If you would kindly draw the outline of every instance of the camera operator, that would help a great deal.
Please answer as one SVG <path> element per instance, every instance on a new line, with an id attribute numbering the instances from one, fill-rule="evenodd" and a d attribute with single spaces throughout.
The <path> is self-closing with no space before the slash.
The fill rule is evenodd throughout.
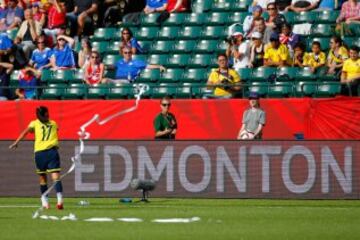
<path id="1" fill-rule="evenodd" d="M 155 139 L 161 139 L 174 140 L 177 132 L 177 122 L 175 117 L 174 114 L 170 113 L 169 110 L 171 105 L 170 98 L 166 96 L 161 99 L 160 103 L 161 107 L 161 113 L 159 113 L 156 117 L 154 121 L 155 135 Z"/>
<path id="2" fill-rule="evenodd" d="M 237 72 L 233 69 L 229 68 L 228 63 L 228 57 L 224 54 L 219 54 L 217 59 L 219 68 L 213 70 L 209 76 L 207 84 L 209 89 L 214 89 L 213 95 L 206 97 L 219 98 L 230 98 L 238 94 L 241 89 L 240 84 L 240 77 Z"/>
<path id="3" fill-rule="evenodd" d="M 231 35 L 231 37 L 228 41 L 228 47 L 226 51 L 226 56 L 233 59 L 233 65 L 234 69 L 245 68 L 249 67 L 250 48 L 243 35 L 241 32 L 236 32 Z"/>

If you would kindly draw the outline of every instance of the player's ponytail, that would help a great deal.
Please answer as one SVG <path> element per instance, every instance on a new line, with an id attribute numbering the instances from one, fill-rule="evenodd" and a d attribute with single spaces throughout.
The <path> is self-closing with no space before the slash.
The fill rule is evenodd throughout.
<path id="1" fill-rule="evenodd" d="M 49 115 L 48 108 L 44 106 L 38 106 L 40 107 L 36 108 L 36 115 L 40 122 L 41 121 L 43 123 L 47 123 L 49 120 Z"/>

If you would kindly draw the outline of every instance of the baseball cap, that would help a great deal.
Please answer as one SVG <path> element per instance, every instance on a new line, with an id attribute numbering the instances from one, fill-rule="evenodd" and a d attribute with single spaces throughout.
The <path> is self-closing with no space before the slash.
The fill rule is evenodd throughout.
<path id="1" fill-rule="evenodd" d="M 275 32 L 273 32 L 270 37 L 270 41 L 279 41 L 279 34 Z"/>
<path id="2" fill-rule="evenodd" d="M 259 32 L 254 32 L 251 34 L 251 38 L 261 39 L 262 38 L 262 34 Z"/>
<path id="3" fill-rule="evenodd" d="M 262 11 L 262 7 L 259 5 L 257 5 L 252 8 L 252 12 L 259 11 L 263 12 Z"/>
<path id="4" fill-rule="evenodd" d="M 259 99 L 259 95 L 255 92 L 250 92 L 249 94 L 249 98 L 250 100 L 253 99 Z"/>
<path id="5" fill-rule="evenodd" d="M 233 32 L 231 36 L 235 37 L 236 36 L 243 36 L 243 33 L 239 32 L 234 32 L 234 34 Z"/>

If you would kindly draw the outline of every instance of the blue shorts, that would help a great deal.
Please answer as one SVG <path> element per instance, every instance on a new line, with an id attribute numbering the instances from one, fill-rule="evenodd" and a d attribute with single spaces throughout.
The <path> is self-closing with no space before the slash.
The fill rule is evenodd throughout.
<path id="1" fill-rule="evenodd" d="M 43 151 L 35 152 L 35 158 L 36 170 L 37 174 L 42 174 L 54 172 L 58 172 L 61 170 L 60 165 L 60 160 L 58 152 L 56 147 L 49 149 Z"/>

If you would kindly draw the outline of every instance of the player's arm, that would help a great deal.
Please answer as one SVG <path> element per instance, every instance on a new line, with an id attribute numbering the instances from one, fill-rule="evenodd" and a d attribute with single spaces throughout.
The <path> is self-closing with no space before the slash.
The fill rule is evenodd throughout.
<path id="1" fill-rule="evenodd" d="M 32 132 L 32 128 L 29 127 L 25 129 L 14 142 L 14 143 L 9 146 L 9 149 L 16 149 L 18 145 L 18 144 L 21 140 L 25 138 L 28 133 Z"/>

